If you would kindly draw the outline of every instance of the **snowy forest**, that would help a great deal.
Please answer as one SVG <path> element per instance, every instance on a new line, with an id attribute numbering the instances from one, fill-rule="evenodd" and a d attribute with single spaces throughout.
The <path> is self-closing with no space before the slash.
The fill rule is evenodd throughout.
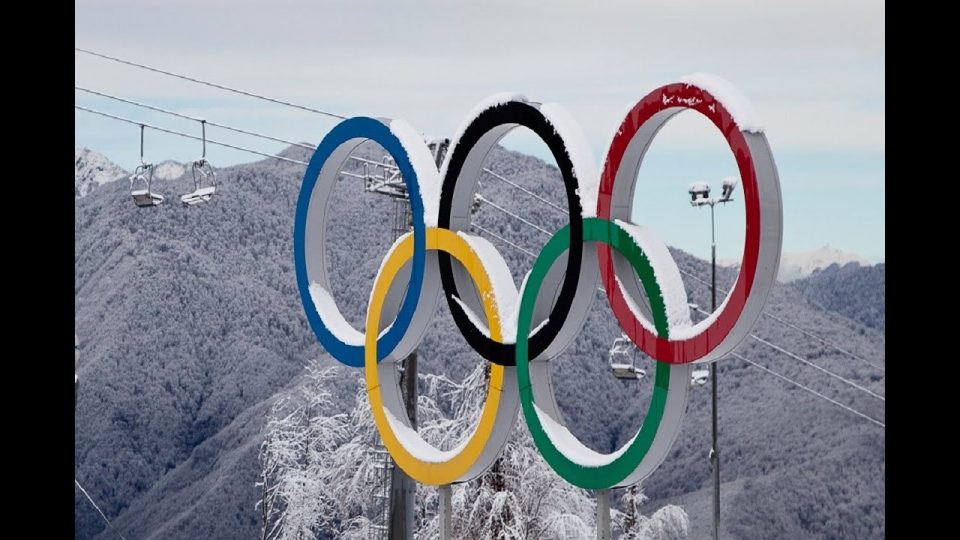
<path id="1" fill-rule="evenodd" d="M 303 167 L 270 160 L 219 169 L 220 188 L 209 204 L 189 209 L 175 203 L 141 211 L 132 204 L 127 180 L 100 183 L 84 178 L 78 162 L 75 223 L 75 313 L 81 352 L 75 435 L 76 476 L 126 538 L 366 538 L 371 525 L 376 439 L 360 371 L 339 366 L 319 346 L 304 317 L 293 270 L 292 223 Z M 741 359 L 727 358 L 719 363 L 722 538 L 884 537 L 885 431 Z M 872 392 L 884 394 L 884 266 L 851 266 L 827 268 L 803 280 L 776 285 L 757 335 Z M 482 478 L 453 488 L 455 529 L 462 538 L 593 538 L 595 495 L 569 486 L 544 464 L 520 420 L 499 464 Z M 604 297 L 597 300 L 580 335 L 552 367 L 558 402 L 570 428 L 589 447 L 605 453 L 617 448 L 638 430 L 652 392 L 649 380 L 621 381 L 611 375 L 606 352 L 621 333 Z M 664 464 L 637 489 L 617 490 L 613 501 L 615 532 L 621 538 L 703 538 L 710 534 L 709 387 L 694 389 L 680 436 Z M 418 406 L 421 433 L 432 443 L 451 446 L 468 426 L 482 393 L 486 365 L 467 347 L 442 303 L 419 351 Z M 393 201 L 365 194 L 359 182 L 342 181 L 335 190 L 329 232 L 333 295 L 348 321 L 360 329 L 373 276 L 392 238 Z M 883 403 L 759 342 L 747 340 L 737 353 L 833 400 L 884 421 Z M 563 186 L 552 163 L 497 147 L 485 166 L 560 204 Z M 480 189 L 484 197 L 552 231 L 562 225 L 561 217 L 492 177 L 483 176 Z M 476 223 L 535 253 L 547 237 L 489 208 L 480 208 Z M 709 306 L 709 263 L 673 249 L 692 302 Z M 75 499 L 77 539 L 115 537 L 79 491 Z M 419 538 L 436 537 L 437 489 L 418 487 L 415 529 Z M 498 244 L 518 282 L 532 262 L 522 251 Z M 172 195 L 189 191 L 186 175 L 158 182 L 159 192 Z M 717 285 L 728 289 L 736 276 L 734 269 L 720 268 Z M 805 329 L 853 354 L 845 354 L 795 329 Z M 308 152 L 291 147 L 281 155 L 307 161 Z M 379 161 L 382 151 L 365 145 L 359 153 Z M 103 171 L 118 171 L 88 157 Z"/>

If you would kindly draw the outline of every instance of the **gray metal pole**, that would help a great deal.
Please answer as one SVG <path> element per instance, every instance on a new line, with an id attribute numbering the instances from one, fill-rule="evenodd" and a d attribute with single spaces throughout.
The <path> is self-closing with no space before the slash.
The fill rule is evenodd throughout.
<path id="1" fill-rule="evenodd" d="M 717 435 L 718 429 L 717 400 L 717 362 L 715 361 L 710 365 L 712 390 L 712 447 L 710 456 L 712 467 L 714 485 L 713 502 L 713 511 L 714 539 L 719 540 L 720 500 L 720 471 L 719 452 Z M 712 312 L 716 312 L 716 253 L 714 223 L 714 205 L 711 203 L 711 236 L 712 270 L 711 290 L 712 298 Z"/>
<path id="2" fill-rule="evenodd" d="M 453 536 L 452 525 L 452 489 L 450 485 L 442 485 L 438 487 L 440 502 L 439 508 L 440 518 L 440 533 L 439 538 L 442 540 L 452 540 Z"/>
<path id="3" fill-rule="evenodd" d="M 415 482 L 404 473 L 395 463 L 391 475 L 390 520 L 388 539 L 393 540 L 409 540 L 413 538 L 414 509 L 416 486 Z M 417 426 L 417 355 L 416 350 L 405 359 L 403 371 L 401 375 L 401 382 L 407 414 L 415 430 Z"/>
<path id="4" fill-rule="evenodd" d="M 597 535 L 597 540 L 611 540 L 610 507 L 610 489 L 606 489 L 597 491 L 597 515 L 596 519 Z"/>

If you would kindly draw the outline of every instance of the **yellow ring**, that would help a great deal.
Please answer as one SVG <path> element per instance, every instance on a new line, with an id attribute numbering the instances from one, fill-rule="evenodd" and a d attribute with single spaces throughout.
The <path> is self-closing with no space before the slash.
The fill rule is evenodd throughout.
<path id="1" fill-rule="evenodd" d="M 414 456 L 398 438 L 386 415 L 379 383 L 377 356 L 377 330 L 385 297 L 396 274 L 413 255 L 413 237 L 409 236 L 392 251 L 375 280 L 368 310 L 365 335 L 365 376 L 372 414 L 384 445 L 397 464 L 409 477 L 423 484 L 444 485 L 460 481 L 479 458 L 494 430 L 504 379 L 504 367 L 492 362 L 487 397 L 477 426 L 466 443 L 459 445 L 460 450 L 445 460 L 443 455 L 451 452 L 441 452 L 430 445 L 424 444 L 437 453 L 438 461 L 427 461 Z M 468 242 L 449 229 L 426 228 L 426 249 L 446 252 L 459 261 L 468 272 L 478 288 L 492 339 L 497 342 L 502 342 L 500 321 L 492 285 L 481 261 Z"/>

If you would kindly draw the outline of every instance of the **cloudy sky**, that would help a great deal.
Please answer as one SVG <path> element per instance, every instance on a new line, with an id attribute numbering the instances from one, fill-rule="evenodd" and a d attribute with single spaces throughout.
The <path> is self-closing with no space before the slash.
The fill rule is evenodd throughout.
<path id="1" fill-rule="evenodd" d="M 477 101 L 494 92 L 518 91 L 537 101 L 562 103 L 582 125 L 599 163 L 625 109 L 652 89 L 697 71 L 714 73 L 736 84 L 760 112 L 784 186 L 784 251 L 805 251 L 828 245 L 880 261 L 885 255 L 884 3 L 857 0 L 749 1 L 467 1 L 181 0 L 76 0 L 76 46 L 346 115 L 402 117 L 428 135 L 450 135 Z M 686 185 L 704 179 L 719 189 L 719 179 L 737 172 L 720 133 L 695 113 L 682 113 L 662 130 L 641 170 L 635 220 L 653 225 L 667 242 L 702 256 L 709 253 L 709 217 L 686 206 Z M 76 53 L 75 84 L 279 137 L 316 143 L 337 120 L 219 91 Z M 101 152 L 127 169 L 138 160 L 138 128 L 78 111 L 75 116 L 75 143 Z M 200 130 L 196 124 L 76 92 L 77 104 L 192 133 Z M 147 131 L 147 157 L 153 161 L 194 159 L 199 151 L 198 143 Z M 719 255 L 739 256 L 742 239 L 742 206 L 736 204 L 717 211 Z M 209 129 L 208 136 L 271 153 L 284 146 Z M 509 135 L 505 145 L 552 160 L 543 146 L 523 134 Z M 257 157 L 213 147 L 207 153 L 216 166 L 251 161 Z"/>

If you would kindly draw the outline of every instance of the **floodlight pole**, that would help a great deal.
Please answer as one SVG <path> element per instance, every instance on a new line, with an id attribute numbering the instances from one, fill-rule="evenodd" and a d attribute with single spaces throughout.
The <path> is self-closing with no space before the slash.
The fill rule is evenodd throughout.
<path id="1" fill-rule="evenodd" d="M 704 182 L 696 182 L 690 185 L 691 205 L 697 207 L 708 205 L 710 209 L 711 235 L 711 313 L 715 313 L 717 308 L 716 297 L 716 253 L 715 230 L 715 205 L 730 202 L 737 180 L 733 177 L 722 180 L 722 196 L 709 198 L 710 187 Z M 717 358 L 710 366 L 712 412 L 711 410 L 712 442 L 709 458 L 711 462 L 714 487 L 713 494 L 713 539 L 719 540 L 720 502 L 720 469 L 718 434 L 717 380 L 718 376 Z"/>
<path id="2" fill-rule="evenodd" d="M 718 439 L 717 388 L 717 362 L 713 361 L 710 366 L 712 393 L 712 446 L 710 456 L 712 468 L 714 486 L 713 495 L 713 511 L 714 539 L 719 540 L 720 500 L 720 469 Z M 712 200 L 710 204 L 711 218 L 711 266 L 712 270 L 711 287 L 712 304 L 711 313 L 716 312 L 716 254 L 714 209 L 716 201 Z"/>

